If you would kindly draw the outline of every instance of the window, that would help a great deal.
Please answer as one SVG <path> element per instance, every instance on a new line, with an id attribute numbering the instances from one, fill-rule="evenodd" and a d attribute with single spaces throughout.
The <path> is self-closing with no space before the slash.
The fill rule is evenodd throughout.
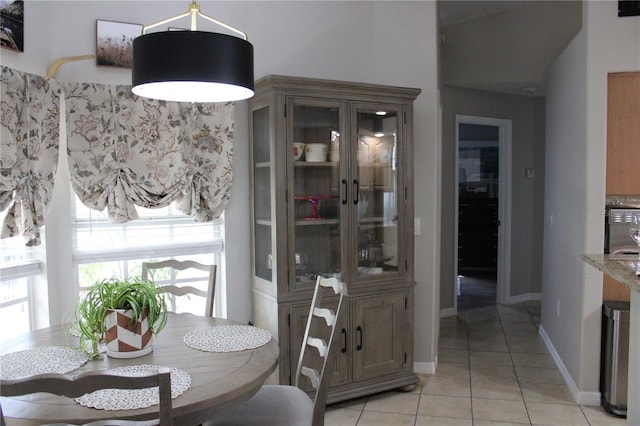
<path id="1" fill-rule="evenodd" d="M 8 339 L 35 329 L 36 319 L 38 315 L 46 317 L 46 312 L 39 313 L 34 310 L 36 293 L 34 288 L 37 276 L 41 274 L 41 264 L 38 259 L 43 251 L 43 246 L 37 247 L 25 247 L 22 236 L 5 239 L 0 239 L 0 324 L 12 324 L 12 327 L 0 327 L 0 340 Z M 0 224 L 4 217 L 6 210 L 0 214 Z"/>
<path id="2" fill-rule="evenodd" d="M 139 219 L 123 224 L 111 224 L 104 213 L 89 209 L 73 193 L 72 198 L 73 265 L 75 281 L 79 293 L 89 285 L 97 280 L 109 278 L 113 276 L 123 278 L 140 275 L 143 261 L 157 261 L 172 258 L 179 260 L 188 259 L 203 263 L 221 265 L 222 241 L 220 231 L 221 219 L 213 222 L 199 223 L 178 211 L 173 205 L 164 208 L 148 209 L 137 207 Z M 206 290 L 207 276 L 185 273 L 154 275 L 154 279 L 160 284 L 192 285 Z M 181 302 L 180 311 L 200 312 L 199 300 Z M 220 312 L 221 299 L 216 296 L 214 312 Z M 220 285 L 220 279 L 216 279 L 216 286 Z"/>

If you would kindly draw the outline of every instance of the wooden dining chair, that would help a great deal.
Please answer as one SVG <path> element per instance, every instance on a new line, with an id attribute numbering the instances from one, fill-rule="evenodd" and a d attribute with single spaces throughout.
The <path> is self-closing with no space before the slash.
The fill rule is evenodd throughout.
<path id="1" fill-rule="evenodd" d="M 295 386 L 285 385 L 265 385 L 249 400 L 238 405 L 207 423 L 203 426 L 242 425 L 281 426 L 323 426 L 326 403 L 336 352 L 336 327 L 339 322 L 344 298 L 347 294 L 346 285 L 335 278 L 318 277 L 316 283 L 294 380 Z M 333 305 L 336 309 L 327 308 L 325 303 L 321 306 L 323 288 L 331 289 L 338 297 Z M 320 365 L 311 365 L 311 352 L 315 352 L 321 359 Z M 310 395 L 301 389 L 307 380 L 313 389 Z M 326 341 L 318 336 L 323 327 L 329 337 Z"/>
<path id="2" fill-rule="evenodd" d="M 115 374 L 106 370 L 98 370 L 76 375 L 62 374 L 44 374 L 13 380 L 0 380 L 0 396 L 7 397 L 26 395 L 34 393 L 43 392 L 74 398 L 102 389 L 140 389 L 158 386 L 159 390 L 159 407 L 157 419 L 145 421 L 121 420 L 101 420 L 84 424 L 87 426 L 95 426 L 108 425 L 112 426 L 127 425 L 145 426 L 150 425 L 173 426 L 172 411 L 171 386 L 170 368 L 166 367 L 159 367 L 158 371 L 136 376 L 124 376 Z M 2 426 L 6 425 L 4 416 L 0 405 L 0 418 Z M 51 405 L 51 419 L 55 419 L 55 405 Z"/>
<path id="3" fill-rule="evenodd" d="M 172 301 L 172 310 L 175 311 L 175 296 L 196 295 L 206 299 L 205 310 L 204 316 L 213 317 L 213 311 L 215 291 L 216 271 L 218 266 L 199 263 L 194 261 L 180 261 L 172 259 L 158 262 L 144 262 L 142 265 L 142 271 L 141 275 L 143 280 L 147 280 L 149 275 L 154 274 L 149 270 L 156 270 L 165 268 L 169 268 L 180 271 L 191 269 L 197 269 L 208 273 L 207 291 L 189 285 L 181 286 L 170 284 L 164 285 L 159 281 L 158 286 L 173 296 Z"/>

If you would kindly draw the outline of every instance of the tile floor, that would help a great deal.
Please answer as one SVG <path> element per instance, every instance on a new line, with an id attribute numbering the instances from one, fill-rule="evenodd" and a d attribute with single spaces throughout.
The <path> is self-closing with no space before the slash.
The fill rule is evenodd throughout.
<path id="1" fill-rule="evenodd" d="M 467 311 L 456 317 L 442 318 L 441 323 L 439 349 L 439 366 L 435 375 L 420 375 L 421 383 L 413 392 L 392 391 L 328 406 L 324 425 L 331 426 L 404 425 L 429 426 L 560 425 L 589 425 L 607 426 L 626 425 L 626 420 L 609 416 L 599 407 L 578 406 L 574 403 L 560 373 L 537 332 L 540 308 L 539 301 L 508 306 L 490 306 Z"/>
<path id="2" fill-rule="evenodd" d="M 457 304 L 458 312 L 462 312 L 481 307 L 490 306 L 494 306 L 496 303 L 497 271 L 469 271 L 460 275 L 459 274 L 457 279 L 458 289 Z"/>

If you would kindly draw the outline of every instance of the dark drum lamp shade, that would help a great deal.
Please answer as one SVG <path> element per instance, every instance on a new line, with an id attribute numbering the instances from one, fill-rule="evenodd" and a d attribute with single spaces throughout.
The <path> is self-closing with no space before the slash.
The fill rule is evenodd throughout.
<path id="1" fill-rule="evenodd" d="M 218 33 L 186 30 L 184 31 L 167 31 L 150 33 L 139 36 L 133 42 L 132 93 L 139 96 L 169 101 L 190 102 L 217 102 L 236 101 L 250 98 L 254 92 L 253 47 L 249 41 L 234 36 Z"/>

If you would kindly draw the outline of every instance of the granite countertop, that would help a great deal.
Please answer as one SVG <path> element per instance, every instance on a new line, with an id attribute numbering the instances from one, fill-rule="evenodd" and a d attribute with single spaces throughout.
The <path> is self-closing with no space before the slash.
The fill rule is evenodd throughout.
<path id="1" fill-rule="evenodd" d="M 582 257 L 584 261 L 594 267 L 625 285 L 635 292 L 640 292 L 640 277 L 636 276 L 636 264 L 638 260 L 638 257 L 634 255 L 620 259 L 618 258 L 611 260 L 610 255 L 596 254 L 584 254 Z"/>

